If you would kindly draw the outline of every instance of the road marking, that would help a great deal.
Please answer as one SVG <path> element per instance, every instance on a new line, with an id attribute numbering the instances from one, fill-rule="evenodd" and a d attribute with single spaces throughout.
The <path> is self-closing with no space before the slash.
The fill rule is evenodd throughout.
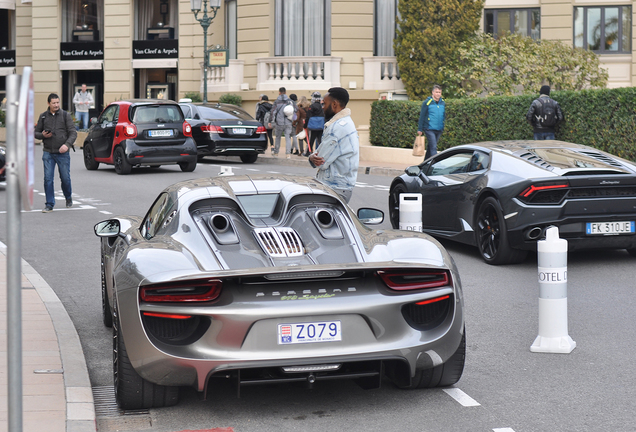
<path id="1" fill-rule="evenodd" d="M 267 173 L 272 174 L 280 174 L 280 172 L 274 171 L 266 171 Z"/>
<path id="2" fill-rule="evenodd" d="M 114 214 L 113 213 L 106 211 L 100 211 L 100 213 L 108 215 Z"/>
<path id="3" fill-rule="evenodd" d="M 511 428 L 495 428 L 494 427 L 493 432 L 516 432 Z"/>
<path id="4" fill-rule="evenodd" d="M 57 212 L 62 211 L 66 211 L 87 210 L 93 210 L 97 208 L 89 205 L 81 205 L 76 207 L 68 208 L 62 208 L 54 209 L 53 211 Z M 42 212 L 42 210 L 40 209 L 32 209 L 34 210 L 26 211 L 22 210 L 22 213 L 27 213 Z M 6 211 L 0 211 L 0 214 L 5 214 L 8 212 Z"/>
<path id="5" fill-rule="evenodd" d="M 454 399 L 463 406 L 466 407 L 480 406 L 480 404 L 461 390 L 457 388 L 442 389 L 446 393 Z"/>

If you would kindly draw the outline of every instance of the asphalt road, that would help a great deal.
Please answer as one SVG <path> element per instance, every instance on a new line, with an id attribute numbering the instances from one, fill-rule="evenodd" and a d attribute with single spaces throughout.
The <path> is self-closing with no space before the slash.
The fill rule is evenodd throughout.
<path id="1" fill-rule="evenodd" d="M 222 379 L 204 401 L 191 389 L 182 389 L 182 401 L 175 407 L 151 410 L 136 423 L 129 418 L 123 422 L 101 421 L 99 432 L 115 430 L 149 430 L 163 432 L 231 427 L 236 431 L 496 431 L 500 432 L 633 430 L 636 335 L 634 289 L 636 285 L 636 260 L 624 251 L 579 252 L 568 255 L 569 333 L 578 345 L 571 354 L 537 354 L 529 350 L 538 332 L 538 292 L 536 254 L 518 266 L 492 267 L 483 263 L 474 248 L 444 242 L 460 269 L 466 302 L 467 360 L 463 378 L 451 389 L 402 391 L 386 381 L 379 390 L 364 391 L 351 382 L 327 382 L 310 391 L 300 386 L 268 386 L 243 389 L 240 400 L 233 384 Z M 235 174 L 254 173 L 313 175 L 311 167 L 217 161 L 201 162 L 194 173 L 182 173 L 177 166 L 134 170 L 131 176 L 117 176 L 111 166 L 93 172 L 85 171 L 80 151 L 72 155 L 72 169 L 74 208 L 66 210 L 61 198 L 53 213 L 43 214 L 41 147 L 36 146 L 36 177 L 35 211 L 22 213 L 23 257 L 40 273 L 60 297 L 79 332 L 93 387 L 112 386 L 111 333 L 101 322 L 98 239 L 93 234 L 94 224 L 115 214 L 144 214 L 162 188 L 180 180 L 218 175 L 222 166 L 231 166 Z M 360 174 L 351 203 L 352 208 L 374 207 L 387 211 L 389 177 Z M 0 200 L 0 240 L 6 242 L 6 200 Z M 56 187 L 62 197 L 58 177 Z"/>

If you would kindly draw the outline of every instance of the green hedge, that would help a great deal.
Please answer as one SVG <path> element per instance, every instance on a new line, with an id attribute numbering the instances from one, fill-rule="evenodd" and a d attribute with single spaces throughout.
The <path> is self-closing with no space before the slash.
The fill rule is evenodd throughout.
<path id="1" fill-rule="evenodd" d="M 564 113 L 565 121 L 558 126 L 556 134 L 557 139 L 591 146 L 636 162 L 636 87 L 578 91 L 553 91 L 551 97 L 558 101 Z M 439 150 L 462 144 L 483 141 L 500 140 L 533 139 L 533 130 L 524 117 L 532 101 L 536 96 L 523 95 L 521 96 L 446 100 L 447 118 L 444 132 L 438 145 Z M 372 145 L 407 148 L 412 147 L 417 131 L 421 102 L 401 101 L 377 101 L 372 104 L 370 135 Z"/>

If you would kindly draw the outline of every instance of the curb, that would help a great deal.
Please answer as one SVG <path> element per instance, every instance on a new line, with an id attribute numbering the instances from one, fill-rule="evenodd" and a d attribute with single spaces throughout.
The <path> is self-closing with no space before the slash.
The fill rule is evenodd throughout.
<path id="1" fill-rule="evenodd" d="M 45 306 L 50 316 L 57 335 L 58 343 L 62 365 L 66 397 L 66 432 L 96 432 L 96 417 L 93 396 L 86 363 L 78 334 L 66 310 L 57 295 L 44 279 L 35 270 L 29 263 L 21 259 L 22 273 L 34 287 Z M 0 242 L 0 252 L 6 256 L 7 245 Z"/>

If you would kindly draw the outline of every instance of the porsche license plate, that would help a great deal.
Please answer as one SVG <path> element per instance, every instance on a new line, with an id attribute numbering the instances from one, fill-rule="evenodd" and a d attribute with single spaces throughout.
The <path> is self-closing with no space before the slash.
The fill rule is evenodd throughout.
<path id="1" fill-rule="evenodd" d="M 172 137 L 173 135 L 173 130 L 169 129 L 171 130 L 150 130 L 148 134 L 152 137 Z"/>
<path id="2" fill-rule="evenodd" d="M 236 135 L 241 134 L 243 135 L 246 134 L 246 128 L 233 128 L 232 131 L 233 131 L 232 133 Z"/>
<path id="3" fill-rule="evenodd" d="M 586 223 L 586 233 L 589 235 L 608 235 L 631 234 L 635 233 L 635 221 L 621 221 L 619 222 L 602 222 Z"/>
<path id="4" fill-rule="evenodd" d="M 324 342 L 342 341 L 341 321 L 328 321 L 326 322 L 314 322 L 300 323 L 278 324 L 278 344 L 294 344 Z"/>

